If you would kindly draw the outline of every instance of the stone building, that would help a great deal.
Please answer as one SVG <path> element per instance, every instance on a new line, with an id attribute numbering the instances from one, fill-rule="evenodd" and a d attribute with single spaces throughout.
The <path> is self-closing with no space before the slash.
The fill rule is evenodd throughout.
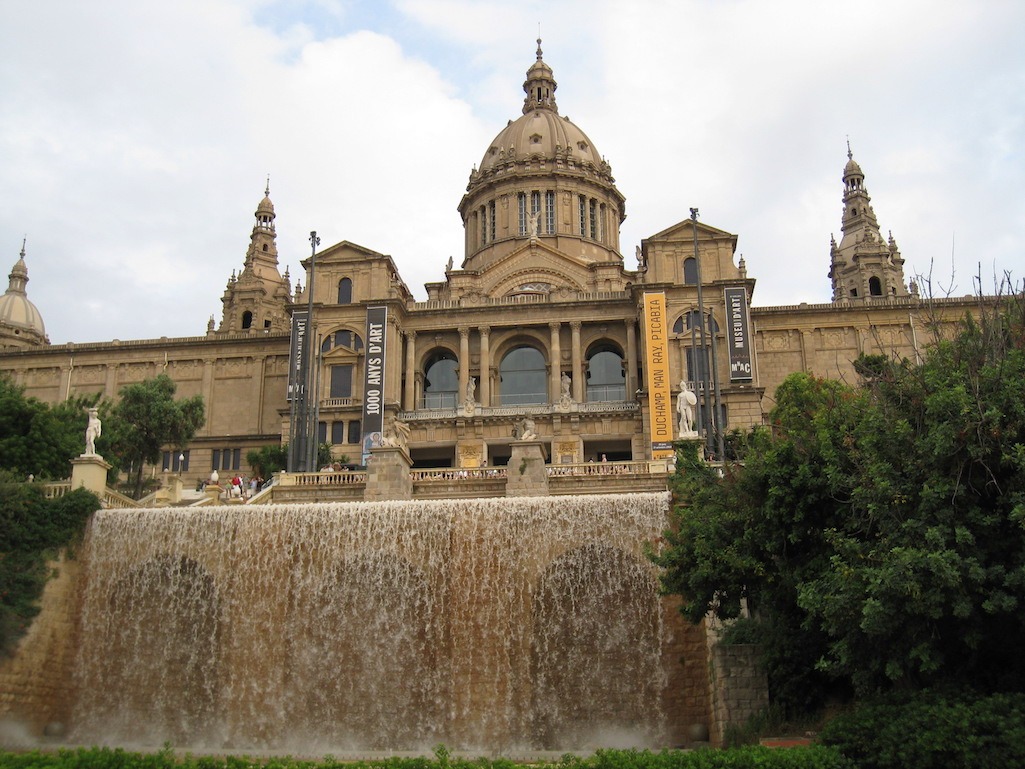
<path id="1" fill-rule="evenodd" d="M 258 205 L 243 270 L 227 279 L 219 325 L 212 315 L 204 336 L 50 345 L 40 315 L 24 293 L 28 276 L 23 249 L 0 303 L 0 368 L 37 398 L 53 403 L 79 393 L 115 397 L 122 386 L 164 373 L 174 378 L 181 396 L 203 395 L 208 422 L 188 447 L 168 447 L 164 465 L 194 480 L 215 470 L 245 469 L 246 450 L 287 440 L 293 427 L 288 399 L 292 314 L 313 307 L 307 338 L 313 342 L 311 398 L 315 401 L 319 439 L 340 456 L 359 463 L 367 435 L 395 418 L 409 426 L 408 449 L 414 467 L 475 467 L 507 464 L 517 424 L 528 416 L 552 463 L 652 459 L 678 434 L 675 401 L 682 381 L 709 400 L 698 404 L 698 422 L 717 414 L 724 432 L 762 422 L 776 387 L 791 371 L 807 371 L 826 377 L 855 378 L 851 362 L 862 352 L 914 357 L 936 329 L 935 320 L 956 318 L 968 309 L 967 301 L 924 301 L 903 274 L 903 260 L 892 235 L 882 237 L 861 169 L 849 151 L 843 174 L 842 238 L 822 261 L 834 288 L 831 304 L 765 307 L 754 306 L 755 280 L 736 256 L 737 236 L 699 221 L 696 213 L 641 241 L 634 270 L 626 267 L 618 238 L 627 203 L 605 159 L 584 131 L 559 113 L 553 71 L 543 60 L 539 41 L 536 59 L 526 73 L 522 114 L 502 128 L 472 169 L 458 209 L 466 236 L 463 260 L 446 266 L 443 280 L 426 285 L 427 301 L 416 301 L 391 257 L 346 240 L 329 246 L 305 261 L 304 286 L 279 272 L 274 209 L 268 188 Z M 368 354 L 368 316 L 384 318 L 381 356 Z"/>

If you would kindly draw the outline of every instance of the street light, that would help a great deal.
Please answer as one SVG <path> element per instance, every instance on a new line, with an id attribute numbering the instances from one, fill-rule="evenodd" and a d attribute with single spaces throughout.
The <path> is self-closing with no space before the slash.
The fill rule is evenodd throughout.
<path id="1" fill-rule="evenodd" d="M 183 476 L 182 475 L 183 466 L 185 459 L 184 452 L 180 452 L 178 457 L 179 465 L 179 477 Z"/>

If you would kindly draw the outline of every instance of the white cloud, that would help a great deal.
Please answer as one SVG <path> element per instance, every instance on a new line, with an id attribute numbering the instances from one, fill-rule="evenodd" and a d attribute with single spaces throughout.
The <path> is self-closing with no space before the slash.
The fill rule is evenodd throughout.
<path id="1" fill-rule="evenodd" d="M 892 230 L 912 271 L 948 260 L 955 231 L 955 267 L 966 290 L 977 268 L 1020 269 L 1024 235 L 1025 57 L 1017 40 L 1025 9 L 1001 0 L 950 6 L 915 0 L 838 5 L 802 0 L 715 2 L 529 2 L 518 4 L 440 0 L 381 3 L 286 0 L 196 0 L 162 5 L 121 0 L 95 4 L 55 1 L 7 6 L 0 34 L 0 168 L 0 266 L 14 264 L 23 235 L 28 235 L 29 297 L 40 307 L 53 342 L 201 334 L 210 313 L 220 317 L 220 297 L 231 270 L 240 268 L 266 174 L 270 173 L 283 265 L 297 278 L 314 228 L 325 246 L 343 238 L 393 256 L 411 290 L 441 278 L 449 254 L 460 260 L 463 238 L 456 208 L 471 168 L 506 121 L 519 115 L 523 74 L 533 59 L 539 20 L 546 60 L 555 70 L 560 110 L 582 128 L 611 163 L 629 212 L 620 240 L 630 266 L 635 243 L 686 217 L 692 205 L 714 226 L 738 233 L 759 304 L 828 300 L 828 235 L 839 232 L 841 173 L 849 136 L 883 229 Z"/>

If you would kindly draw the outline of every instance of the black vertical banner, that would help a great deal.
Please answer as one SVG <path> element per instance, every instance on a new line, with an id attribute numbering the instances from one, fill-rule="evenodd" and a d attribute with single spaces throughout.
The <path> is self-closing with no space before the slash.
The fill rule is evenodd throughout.
<path id="1" fill-rule="evenodd" d="M 363 442 L 363 464 L 366 464 L 371 446 L 379 445 L 383 429 L 386 347 L 387 308 L 381 306 L 367 308 L 366 333 L 366 351 L 364 379 L 362 428 Z"/>
<path id="2" fill-rule="evenodd" d="M 724 291 L 728 323 L 730 382 L 753 381 L 753 374 L 749 318 L 746 287 L 726 287 Z"/>
<path id="3" fill-rule="evenodd" d="M 292 314 L 292 318 L 289 361 L 290 361 L 287 392 L 287 399 L 289 403 L 299 396 L 305 383 L 302 381 L 303 361 L 307 347 L 306 342 L 308 322 L 308 312 L 304 310 L 300 311 L 296 310 Z"/>

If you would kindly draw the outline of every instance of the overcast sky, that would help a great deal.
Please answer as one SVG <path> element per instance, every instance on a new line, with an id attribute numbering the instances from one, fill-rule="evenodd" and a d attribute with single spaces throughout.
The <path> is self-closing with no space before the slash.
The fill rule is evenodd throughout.
<path id="1" fill-rule="evenodd" d="M 626 266 L 635 268 L 634 246 L 699 209 L 702 221 L 738 235 L 759 306 L 829 301 L 829 235 L 840 233 L 842 174 L 849 139 L 884 235 L 891 230 L 904 256 L 906 276 L 931 271 L 936 282 L 967 294 L 980 267 L 987 289 L 1004 270 L 1021 278 L 1025 252 L 1025 4 L 1016 0 L 860 0 L 856 3 L 813 0 L 416 1 L 268 0 L 0 0 L 0 270 L 8 274 L 27 236 L 28 296 L 41 311 L 52 343 L 201 335 L 211 314 L 220 322 L 222 290 L 244 259 L 255 211 L 269 174 L 282 264 L 296 280 L 316 229 L 323 247 L 345 239 L 392 256 L 409 288 L 422 300 L 425 282 L 442 280 L 447 257 L 462 260 L 462 225 L 456 209 L 472 168 L 507 121 L 520 115 L 524 74 L 534 59 L 539 22 L 545 59 L 555 72 L 559 110 L 583 130 L 609 162 L 628 204 L 621 240 Z"/>

